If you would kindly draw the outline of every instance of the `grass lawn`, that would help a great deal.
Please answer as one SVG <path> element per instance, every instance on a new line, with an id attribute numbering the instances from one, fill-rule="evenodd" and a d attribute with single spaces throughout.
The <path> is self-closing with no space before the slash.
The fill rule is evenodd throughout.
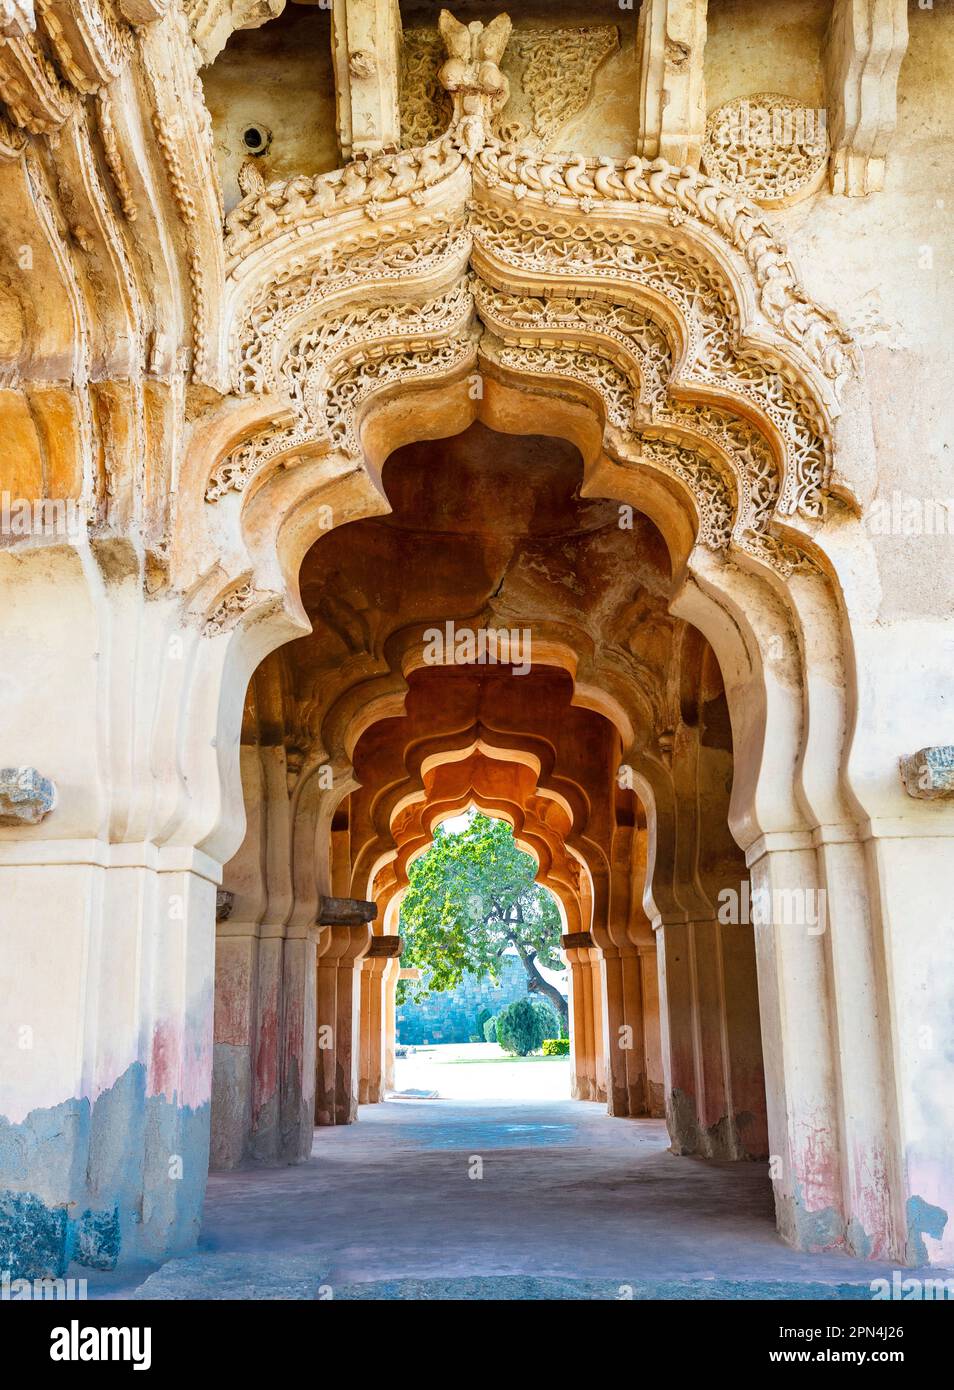
<path id="1" fill-rule="evenodd" d="M 533 1054 L 522 1057 L 516 1056 L 503 1052 L 499 1057 L 459 1057 L 436 1059 L 441 1065 L 485 1065 L 504 1062 L 513 1064 L 526 1063 L 566 1063 L 566 1057 L 552 1056 L 544 1056 L 540 1054 Z"/>
<path id="2" fill-rule="evenodd" d="M 542 1100 L 567 1098 L 570 1088 L 570 1059 L 566 1057 L 547 1057 L 537 1054 L 522 1058 L 505 1053 L 497 1044 L 480 1043 L 460 1044 L 430 1043 L 416 1046 L 409 1057 L 397 1060 L 395 1070 L 395 1088 L 397 1092 L 415 1090 L 432 1092 L 448 1099 L 533 1099 Z"/>

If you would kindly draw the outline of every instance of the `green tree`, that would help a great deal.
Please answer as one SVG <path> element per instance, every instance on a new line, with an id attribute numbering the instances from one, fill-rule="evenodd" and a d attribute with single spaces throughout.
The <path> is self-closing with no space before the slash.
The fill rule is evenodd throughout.
<path id="1" fill-rule="evenodd" d="M 538 1016 L 540 1027 L 540 1035 L 541 1041 L 547 1038 L 554 1038 L 560 1036 L 561 1021 L 551 1005 L 546 999 L 540 998 L 531 1001 L 533 1007 Z"/>
<path id="2" fill-rule="evenodd" d="M 565 1023 L 569 1017 L 565 998 L 538 970 L 538 962 L 549 969 L 562 969 L 559 953 L 562 920 L 553 897 L 534 881 L 535 861 L 515 844 L 509 825 L 476 813 L 461 832 L 448 833 L 438 826 L 432 847 L 410 865 L 409 888 L 402 905 L 400 930 L 405 942 L 401 965 L 426 970 L 426 991 L 443 991 L 455 987 L 467 973 L 499 979 L 500 961 L 510 946 L 516 950 L 527 974 L 528 991 L 545 996 Z"/>
<path id="3" fill-rule="evenodd" d="M 519 1056 L 525 1056 L 541 1047 L 544 1039 L 551 1030 L 554 1017 L 547 1005 L 548 1018 L 544 1018 L 544 1010 L 528 998 L 515 1000 L 502 1011 L 497 1019 L 497 1041 L 504 1050 Z"/>

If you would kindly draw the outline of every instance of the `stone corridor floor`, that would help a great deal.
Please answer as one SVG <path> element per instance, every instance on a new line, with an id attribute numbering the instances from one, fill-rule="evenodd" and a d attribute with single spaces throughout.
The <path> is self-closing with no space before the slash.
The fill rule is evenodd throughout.
<path id="1" fill-rule="evenodd" d="M 396 1100 L 362 1108 L 356 1126 L 317 1130 L 311 1161 L 295 1168 L 211 1174 L 199 1250 L 188 1256 L 171 1260 L 137 1286 L 118 1286 L 105 1279 L 89 1290 L 93 1297 L 186 1299 L 685 1298 L 870 1298 L 869 1281 L 890 1268 L 834 1255 L 803 1256 L 784 1247 L 774 1231 L 771 1192 L 763 1164 L 715 1164 L 671 1155 L 662 1121 L 613 1120 L 601 1105 L 565 1100 Z"/>

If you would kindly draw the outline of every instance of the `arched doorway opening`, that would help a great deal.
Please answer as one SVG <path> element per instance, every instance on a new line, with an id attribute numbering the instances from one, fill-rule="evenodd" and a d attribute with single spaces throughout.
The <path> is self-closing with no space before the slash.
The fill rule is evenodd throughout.
<path id="1" fill-rule="evenodd" d="M 900 1043 L 920 1008 L 922 971 L 893 946 L 916 875 L 912 866 L 931 811 L 905 794 L 878 728 L 883 687 L 857 682 L 855 650 L 876 673 L 883 638 L 865 600 L 868 544 L 851 510 L 867 466 L 862 389 L 840 330 L 805 298 L 774 235 L 710 183 L 633 160 L 624 169 L 549 160 L 544 174 L 523 155 L 494 146 L 470 155 L 443 143 L 415 194 L 364 225 L 349 208 L 347 265 L 325 253 L 345 224 L 305 208 L 277 225 L 252 222 L 233 245 L 229 318 L 237 391 L 225 405 L 198 399 L 167 558 L 171 588 L 145 605 L 96 609 L 110 630 L 109 693 L 115 728 L 148 728 L 152 776 L 134 776 L 121 739 L 107 748 L 116 843 L 148 846 L 106 865 L 94 915 L 108 941 L 133 883 L 144 930 L 161 943 L 141 989 L 128 952 L 115 951 L 115 997 L 135 999 L 116 1048 L 146 1079 L 121 1100 L 142 1143 L 141 1183 L 156 1169 L 151 1108 L 189 1157 L 193 1182 L 163 1193 L 166 1214 L 143 1224 L 121 1217 L 132 1250 L 186 1242 L 197 1226 L 207 1141 L 213 978 L 211 919 L 219 867 L 237 855 L 245 821 L 240 770 L 293 790 L 269 833 L 271 845 L 298 843 L 294 867 L 264 909 L 226 920 L 222 940 L 267 941 L 265 969 L 250 945 L 232 945 L 236 1028 L 220 1041 L 240 1064 L 254 972 L 260 1017 L 295 1033 L 283 1043 L 273 1159 L 303 1143 L 313 1115 L 307 1092 L 315 923 L 334 888 L 329 855 L 341 796 L 351 793 L 352 754 L 364 731 L 401 713 L 409 681 L 424 660 L 424 624 L 368 663 L 360 613 L 333 612 L 345 636 L 330 665 L 357 678 L 317 712 L 328 741 L 307 764 L 281 698 L 289 651 L 310 630 L 305 557 L 390 508 L 382 470 L 405 445 L 461 437 L 476 422 L 495 435 L 565 441 L 581 460 L 580 502 L 607 502 L 664 554 L 655 608 L 626 616 L 607 647 L 551 621 L 530 662 L 568 674 L 572 709 L 596 714 L 613 733 L 646 819 L 645 914 L 656 937 L 693 939 L 713 897 L 700 883 L 700 847 L 686 816 L 693 776 L 716 789 L 730 731 L 733 775 L 720 778 L 733 855 L 743 856 L 751 902 L 800 901 L 803 921 L 753 921 L 769 1138 L 779 1230 L 793 1245 L 924 1260 L 947 1208 L 944 1154 L 928 1122 L 923 1060 Z M 629 630 L 649 633 L 654 620 L 696 628 L 712 650 L 724 690 L 724 715 L 693 727 L 686 686 L 677 676 L 660 708 L 641 680 L 620 675 Z M 594 921 L 611 901 L 610 823 L 594 838 Z M 702 1030 L 690 1026 L 679 1074 L 701 1095 Z M 715 997 L 729 956 L 714 951 L 714 972 L 687 971 L 696 998 Z M 100 835 L 103 803 L 90 796 L 70 823 L 78 837 Z M 360 241 L 381 278 L 354 280 Z M 428 218 L 426 255 L 407 250 Z M 816 931 L 821 893 L 827 904 L 826 930 Z M 181 912 L 170 935 L 165 903 Z M 943 1033 L 940 1001 L 928 1011 Z"/>
<path id="2" fill-rule="evenodd" d="M 408 857 L 408 884 L 399 905 L 402 971 L 395 1000 L 396 1092 L 422 1089 L 453 1097 L 532 1099 L 541 1095 L 569 1096 L 571 1035 L 566 960 L 560 955 L 565 918 L 552 891 L 537 880 L 541 865 L 523 831 L 519 838 L 502 806 L 487 814 L 473 798 L 463 810 L 442 809 L 431 818 L 431 843 Z"/>
<path id="3" fill-rule="evenodd" d="M 719 921 L 720 894 L 745 904 L 746 866 L 728 828 L 733 775 L 731 720 L 718 660 L 699 631 L 668 613 L 672 562 L 657 528 L 632 507 L 586 498 L 579 449 L 556 438 L 501 434 L 478 422 L 453 437 L 398 449 L 382 469 L 390 514 L 344 525 L 318 540 L 302 565 L 301 593 L 313 632 L 267 659 L 262 674 L 282 712 L 267 722 L 279 735 L 281 845 L 291 853 L 271 890 L 262 815 L 251 815 L 241 862 L 255 865 L 254 896 L 236 898 L 236 907 L 273 901 L 286 913 L 295 894 L 296 855 L 316 883 L 315 856 L 326 855 L 326 882 L 336 897 L 375 902 L 375 921 L 353 929 L 332 926 L 320 941 L 317 958 L 318 1038 L 353 1033 L 346 1066 L 336 1045 L 317 1051 L 316 1112 L 320 1123 L 346 1122 L 386 1092 L 401 902 L 411 861 L 427 847 L 441 818 L 475 802 L 508 818 L 564 906 L 563 942 L 574 984 L 573 1095 L 605 1102 L 613 1116 L 667 1116 L 675 1150 L 722 1158 L 765 1158 L 767 1147 L 753 928 L 744 910 Z M 281 1045 L 266 1076 L 278 1100 L 257 1107 L 264 1116 L 283 1114 Z M 294 1107 L 304 1118 L 293 1144 L 308 1144 L 307 1102 L 295 1088 L 308 1066 L 295 1056 Z M 235 915 L 225 929 L 230 940 L 239 932 Z"/>

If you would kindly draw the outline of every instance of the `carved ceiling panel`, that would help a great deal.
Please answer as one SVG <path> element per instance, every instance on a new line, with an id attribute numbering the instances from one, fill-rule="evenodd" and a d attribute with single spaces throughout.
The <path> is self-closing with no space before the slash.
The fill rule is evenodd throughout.
<path id="1" fill-rule="evenodd" d="M 509 83 L 509 99 L 498 118 L 501 137 L 544 149 L 553 148 L 566 125 L 587 107 L 597 70 L 618 49 L 619 41 L 615 25 L 572 28 L 523 26 L 514 30 L 500 66 Z M 438 77 L 445 55 L 441 34 L 435 26 L 405 30 L 402 81 L 402 143 L 406 148 L 422 144 L 441 135 L 451 122 L 452 104 Z"/>

